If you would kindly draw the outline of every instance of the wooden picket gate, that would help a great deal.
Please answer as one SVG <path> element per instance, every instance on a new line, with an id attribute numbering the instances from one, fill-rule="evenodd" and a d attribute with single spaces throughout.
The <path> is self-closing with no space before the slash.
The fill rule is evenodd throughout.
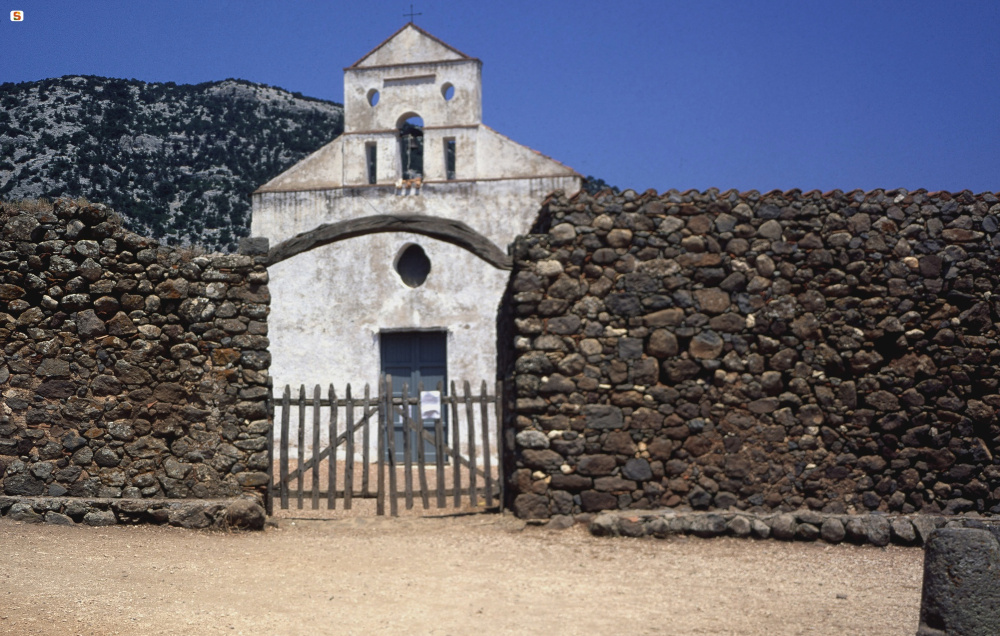
<path id="1" fill-rule="evenodd" d="M 413 418 L 414 407 L 419 408 L 422 383 L 411 396 L 405 383 L 400 394 L 393 394 L 391 375 L 381 377 L 374 397 L 366 383 L 362 397 L 353 397 L 349 383 L 342 398 L 330 384 L 325 398 L 317 384 L 309 397 L 303 384 L 293 400 L 290 386 L 286 385 L 279 400 L 270 391 L 269 418 L 272 430 L 268 446 L 269 481 L 266 505 L 268 515 L 273 514 L 276 499 L 281 509 L 288 509 L 293 498 L 300 510 L 308 498 L 315 511 L 325 499 L 327 509 L 336 509 L 338 499 L 345 510 L 350 510 L 354 499 L 376 499 L 376 515 L 385 515 L 387 500 L 390 515 L 398 516 L 400 498 L 409 511 L 418 498 L 424 510 L 429 509 L 433 495 L 436 508 L 463 508 L 463 499 L 470 508 L 479 509 L 481 499 L 487 510 L 501 503 L 501 480 L 494 470 L 499 468 L 497 436 L 502 418 L 501 383 L 497 383 L 494 394 L 489 394 L 485 380 L 478 395 L 472 395 L 469 382 L 464 382 L 464 393 L 459 395 L 452 381 L 449 394 L 438 382 L 441 416 L 431 420 Z M 279 432 L 277 467 L 275 460 L 275 429 Z M 297 422 L 291 425 L 291 410 L 297 410 Z M 306 439 L 307 422 L 311 421 L 311 440 Z M 433 473 L 433 488 L 428 483 L 428 471 Z M 339 430 L 342 411 L 344 431 Z M 298 447 L 292 449 L 293 434 Z M 326 439 L 322 439 L 325 419 Z M 306 441 L 311 441 L 308 457 Z M 373 428 L 376 444 L 372 449 Z M 372 489 L 372 471 L 376 482 Z"/>

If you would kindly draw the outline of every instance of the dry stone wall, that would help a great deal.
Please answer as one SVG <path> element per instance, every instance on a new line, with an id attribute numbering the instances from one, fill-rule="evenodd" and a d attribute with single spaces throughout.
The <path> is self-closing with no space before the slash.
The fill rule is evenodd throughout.
<path id="1" fill-rule="evenodd" d="M 501 362 L 509 382 L 505 436 L 506 504 L 523 518 L 545 518 L 619 509 L 741 510 L 760 513 L 813 510 L 828 514 L 1000 514 L 1000 345 L 1000 199 L 997 195 L 916 191 L 742 193 L 713 191 L 552 196 L 546 203 L 534 234 L 519 239 L 514 248 L 514 267 L 499 323 Z"/>
<path id="2" fill-rule="evenodd" d="M 243 255 L 197 256 L 190 250 L 159 246 L 155 241 L 125 231 L 104 206 L 58 201 L 52 211 L 26 212 L 0 207 L 0 343 L 5 357 L 0 362 L 0 496 L 3 511 L 13 508 L 11 497 L 22 497 L 37 509 L 39 497 L 105 500 L 220 499 L 263 494 L 267 478 L 267 316 L 269 308 L 265 246 L 248 241 Z M 47 499 L 41 513 L 72 509 L 84 516 L 90 508 Z M 142 506 L 112 506 L 105 501 L 103 511 L 127 510 L 133 517 Z"/>

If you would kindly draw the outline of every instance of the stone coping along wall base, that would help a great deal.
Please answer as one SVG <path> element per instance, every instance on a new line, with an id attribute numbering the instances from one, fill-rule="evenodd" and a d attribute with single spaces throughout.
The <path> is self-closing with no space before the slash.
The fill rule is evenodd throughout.
<path id="1" fill-rule="evenodd" d="M 168 525 L 192 529 L 225 529 L 234 528 L 263 530 L 265 518 L 263 509 L 254 498 L 245 497 L 225 499 L 155 499 L 48 497 L 16 497 L 0 496 L 0 517 L 16 521 L 62 525 L 84 525 L 95 526 L 149 524 Z"/>
<path id="2" fill-rule="evenodd" d="M 925 544 L 937 528 L 975 528 L 988 530 L 1000 539 L 1000 517 L 948 517 L 939 515 L 825 514 L 810 510 L 783 513 L 761 514 L 742 512 L 682 512 L 673 510 L 645 511 L 633 511 L 603 512 L 590 520 L 588 527 L 594 536 L 658 537 L 688 534 L 704 538 L 723 536 L 750 537 L 759 539 L 798 540 L 812 541 L 821 539 L 834 544 L 846 541 L 855 544 L 919 546 Z"/>

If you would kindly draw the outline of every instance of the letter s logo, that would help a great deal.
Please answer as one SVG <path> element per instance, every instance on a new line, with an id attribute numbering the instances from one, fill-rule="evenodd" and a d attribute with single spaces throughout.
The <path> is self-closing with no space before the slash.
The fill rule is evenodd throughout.
<path id="1" fill-rule="evenodd" d="M 23 21 L 23 11 L 18 11 L 14 10 L 16 11 L 11 11 L 10 16 L 10 20 L 16 22 Z"/>

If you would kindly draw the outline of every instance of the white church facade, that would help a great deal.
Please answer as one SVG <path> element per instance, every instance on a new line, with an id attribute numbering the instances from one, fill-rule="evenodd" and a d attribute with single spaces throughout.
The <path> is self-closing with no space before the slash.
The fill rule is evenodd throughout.
<path id="1" fill-rule="evenodd" d="M 345 133 L 261 187 L 252 196 L 252 236 L 269 238 L 271 248 L 269 337 L 274 387 L 328 385 L 376 386 L 381 372 L 431 389 L 438 380 L 492 384 L 496 376 L 496 314 L 509 274 L 508 244 L 531 228 L 544 197 L 555 190 L 577 193 L 583 179 L 571 169 L 511 140 L 482 124 L 481 62 L 460 52 L 409 23 L 344 71 Z"/>

